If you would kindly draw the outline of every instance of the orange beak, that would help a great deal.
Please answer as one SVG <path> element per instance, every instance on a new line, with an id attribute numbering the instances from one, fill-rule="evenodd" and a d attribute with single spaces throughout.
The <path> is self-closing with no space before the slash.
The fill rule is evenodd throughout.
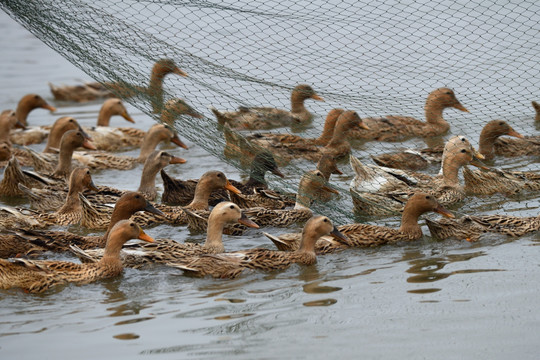
<path id="1" fill-rule="evenodd" d="M 243 213 L 240 219 L 238 219 L 238 222 L 246 226 L 253 228 L 259 228 L 259 225 L 254 222 L 250 219 Z"/>
<path id="2" fill-rule="evenodd" d="M 366 130 L 370 130 L 370 129 L 366 124 L 361 121 L 359 124 L 359 127 Z"/>
<path id="3" fill-rule="evenodd" d="M 433 211 L 442 215 L 449 218 L 455 218 L 455 216 L 449 211 L 440 205 L 438 207 L 433 210 Z"/>
<path id="4" fill-rule="evenodd" d="M 312 95 L 311 98 L 315 100 L 324 102 L 325 101 L 324 98 L 323 98 L 320 96 L 316 94 Z"/>
<path id="5" fill-rule="evenodd" d="M 188 77 L 187 73 L 180 69 L 179 68 L 175 68 L 173 72 L 175 74 L 179 75 L 183 77 Z"/>
<path id="6" fill-rule="evenodd" d="M 512 136 L 518 138 L 523 138 L 525 137 L 521 134 L 517 132 L 513 129 L 511 128 L 509 132 L 508 131 L 507 135 Z"/>
<path id="7" fill-rule="evenodd" d="M 241 194 L 241 191 L 235 187 L 227 180 L 227 182 L 224 188 L 227 190 L 231 191 L 236 194 Z"/>
<path id="8" fill-rule="evenodd" d="M 170 164 L 181 164 L 186 163 L 186 160 L 182 158 L 176 157 L 172 157 L 169 163 Z"/>
<path id="9" fill-rule="evenodd" d="M 135 122 L 130 116 L 127 112 L 125 112 L 120 115 L 126 120 L 131 123 L 135 123 Z"/>
<path id="10" fill-rule="evenodd" d="M 331 193 L 338 194 L 339 194 L 339 191 L 336 190 L 330 187 L 325 185 L 325 186 L 322 187 L 322 189 Z"/>
<path id="11" fill-rule="evenodd" d="M 97 148 L 87 139 L 85 139 L 82 145 L 83 147 L 84 148 L 92 150 L 97 150 Z"/>
<path id="12" fill-rule="evenodd" d="M 188 146 L 180 140 L 176 134 L 175 135 L 171 140 L 171 142 L 172 142 L 178 146 L 185 149 L 188 149 Z"/>
<path id="13" fill-rule="evenodd" d="M 41 107 L 48 110 L 51 112 L 55 112 L 57 109 L 54 107 L 48 104 L 46 104 Z"/>
<path id="14" fill-rule="evenodd" d="M 148 235 L 141 229 L 139 234 L 138 239 L 144 240 L 145 241 L 151 243 L 155 242 L 155 240 L 151 237 Z"/>
<path id="15" fill-rule="evenodd" d="M 453 106 L 453 107 L 461 111 L 465 112 L 469 112 L 469 110 L 464 107 L 461 103 L 457 102 L 458 103 Z"/>

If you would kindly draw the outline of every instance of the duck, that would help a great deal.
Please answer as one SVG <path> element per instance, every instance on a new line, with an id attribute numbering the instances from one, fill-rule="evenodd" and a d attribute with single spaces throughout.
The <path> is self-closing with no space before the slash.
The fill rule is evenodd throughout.
<path id="1" fill-rule="evenodd" d="M 315 246 L 320 237 L 330 235 L 341 239 L 347 241 L 346 236 L 339 232 L 328 217 L 324 216 L 313 216 L 305 225 L 303 229 L 300 245 L 297 250 L 292 252 L 278 251 L 268 249 L 258 248 L 228 253 L 212 254 L 192 257 L 182 261 L 166 263 L 169 266 L 174 267 L 183 271 L 185 275 L 198 276 L 198 277 L 209 276 L 216 278 L 234 278 L 238 276 L 246 269 L 250 269 L 262 271 L 269 271 L 282 270 L 287 268 L 293 264 L 306 265 L 304 266 L 314 265 L 317 261 Z"/>
<path id="2" fill-rule="evenodd" d="M 255 189 L 268 189 L 268 185 L 265 180 L 266 173 L 269 172 L 282 178 L 286 177 L 280 170 L 272 154 L 268 152 L 261 152 L 255 156 L 250 167 L 250 174 L 248 180 L 244 182 L 230 179 L 230 183 L 242 192 L 242 194 L 252 194 Z M 161 176 L 163 181 L 164 191 L 161 198 L 162 203 L 170 205 L 185 206 L 190 203 L 193 199 L 198 180 L 185 180 L 175 179 L 171 177 L 163 170 L 161 170 Z M 210 193 L 209 205 L 214 206 L 228 196 L 224 191 Z"/>
<path id="3" fill-rule="evenodd" d="M 26 127 L 17 119 L 15 111 L 11 110 L 5 110 L 0 113 L 0 142 L 5 143 L 11 145 L 12 143 L 10 140 L 10 134 L 11 130 L 16 129 L 26 129 Z"/>
<path id="4" fill-rule="evenodd" d="M 22 125 L 27 126 L 27 120 L 29 113 L 33 110 L 38 108 L 42 108 L 50 111 L 51 112 L 55 112 L 56 108 L 50 105 L 40 96 L 36 94 L 27 94 L 20 99 L 17 106 L 16 111 L 15 109 L 17 119 Z"/>
<path id="5" fill-rule="evenodd" d="M 451 139 L 446 143 L 442 162 L 441 173 L 434 177 L 426 174 L 407 172 L 403 170 L 389 169 L 374 166 L 369 168 L 363 165 L 358 159 L 350 157 L 351 165 L 357 176 L 351 181 L 350 191 L 355 209 L 359 214 L 381 216 L 395 215 L 403 211 L 406 201 L 415 190 L 419 190 L 427 192 L 434 196 L 444 207 L 461 201 L 465 198 L 466 192 L 464 188 L 459 182 L 458 175 L 461 168 L 468 164 L 485 168 L 487 168 L 476 160 L 484 158 L 471 146 L 469 141 L 462 141 L 463 136 L 458 136 Z"/>
<path id="6" fill-rule="evenodd" d="M 437 202 L 434 196 L 424 192 L 416 192 L 407 201 L 402 214 L 401 226 L 397 229 L 384 226 L 358 223 L 339 226 L 337 228 L 341 233 L 347 237 L 347 241 L 337 240 L 334 238 L 327 236 L 322 237 L 316 244 L 315 248 L 317 254 L 325 254 L 353 247 L 372 247 L 387 244 L 391 244 L 404 241 L 407 242 L 420 239 L 423 235 L 422 229 L 418 223 L 419 217 L 425 213 L 432 212 L 438 213 L 448 218 L 454 218 L 453 214 Z M 264 233 L 276 246 L 279 250 L 286 251 L 295 251 L 300 245 L 301 233 L 292 233 L 276 236 Z"/>
<path id="7" fill-rule="evenodd" d="M 150 154 L 154 152 L 156 148 L 161 142 L 170 141 L 176 145 L 185 149 L 189 148 L 179 138 L 177 134 L 170 127 L 160 124 L 154 124 L 145 135 L 143 142 L 140 147 L 140 152 L 138 157 L 122 156 L 112 154 L 108 152 L 75 152 L 72 157 L 80 163 L 93 169 L 110 169 L 127 170 L 132 169 L 138 164 L 144 164 Z"/>
<path id="8" fill-rule="evenodd" d="M 301 84 L 294 87 L 291 94 L 291 111 L 268 107 L 241 107 L 236 111 L 220 111 L 212 107 L 210 109 L 217 118 L 218 124 L 222 125 L 226 124 L 233 129 L 240 130 L 254 130 L 269 129 L 299 124 L 304 124 L 310 122 L 313 116 L 305 107 L 304 102 L 307 99 L 312 99 L 318 101 L 324 101 L 324 99 L 316 93 L 310 85 L 305 84 Z"/>
<path id="9" fill-rule="evenodd" d="M 439 88 L 432 91 L 427 97 L 424 109 L 426 122 L 411 117 L 401 116 L 387 116 L 380 118 L 363 118 L 363 122 L 368 126 L 369 130 L 355 129 L 348 134 L 352 139 L 387 141 L 400 141 L 412 137 L 431 137 L 443 135 L 449 131 L 450 127 L 449 123 L 444 120 L 443 115 L 444 108 L 454 108 L 464 112 L 469 112 L 458 100 L 453 90 L 448 88 Z"/>
<path id="10" fill-rule="evenodd" d="M 81 130 L 70 130 L 63 133 L 60 143 L 60 150 L 58 156 L 51 154 L 54 156 L 46 156 L 44 157 L 28 149 L 33 159 L 33 167 L 37 172 L 46 173 L 50 173 L 51 178 L 61 179 L 65 179 L 71 174 L 72 166 L 72 161 L 75 149 L 81 147 L 92 150 L 96 150 L 95 146 L 92 143 Z"/>
<path id="11" fill-rule="evenodd" d="M 524 136 L 513 129 L 506 121 L 500 120 L 492 120 L 485 125 L 482 130 L 480 135 L 478 152 L 483 155 L 485 159 L 490 161 L 494 159 L 495 155 L 508 157 L 524 155 L 528 152 L 533 152 L 535 148 L 540 155 L 540 145 L 535 146 L 534 142 L 522 141 L 513 141 L 524 139 Z M 392 168 L 416 170 L 422 170 L 433 164 L 439 164 L 441 160 L 443 151 L 443 147 L 435 147 L 433 148 L 428 148 L 417 151 L 411 150 L 406 150 L 402 152 L 372 156 L 372 159 L 379 165 Z M 504 135 L 515 137 L 517 139 L 500 138 Z M 517 150 L 518 144 L 523 144 L 522 150 Z M 524 145 L 528 143 L 528 147 Z"/>
<path id="12" fill-rule="evenodd" d="M 0 229 L 2 232 L 10 230 L 15 230 L 21 228 L 35 229 L 40 228 L 44 228 L 42 224 L 31 216 L 23 214 L 22 212 L 15 208 L 8 206 L 0 206 Z M 0 234 L 0 243 L 4 244 L 5 243 L 9 244 L 12 242 L 5 242 Z M 3 253 L 3 250 L 0 250 L 0 253 Z"/>
<path id="13" fill-rule="evenodd" d="M 136 243 L 127 245 L 122 253 L 122 257 L 124 266 L 134 268 L 140 268 L 150 264 L 163 264 L 168 262 L 181 260 L 189 256 L 193 256 L 201 254 L 212 254 L 224 252 L 225 250 L 222 239 L 224 228 L 228 225 L 236 223 L 240 223 L 246 226 L 254 228 L 258 228 L 257 224 L 245 216 L 242 211 L 236 204 L 229 202 L 222 202 L 215 206 L 212 210 L 208 219 L 209 224 L 206 239 L 204 244 L 192 243 L 180 243 L 172 239 L 159 239 L 156 243 L 152 244 Z M 95 249 L 78 252 L 80 257 L 92 261 L 98 261 L 103 255 L 104 251 L 101 249 Z"/>
<path id="14" fill-rule="evenodd" d="M 306 221 L 312 217 L 313 213 L 310 207 L 313 201 L 317 198 L 316 193 L 323 191 L 327 191 L 333 193 L 338 193 L 338 191 L 328 186 L 324 177 L 319 170 L 312 170 L 305 173 L 300 180 L 294 208 L 290 209 L 270 209 L 262 207 L 243 209 L 244 213 L 261 227 L 271 226 L 276 227 L 285 227 L 297 223 L 301 223 Z M 195 219 L 191 218 L 188 213 L 188 227 L 193 231 L 206 231 L 206 222 L 200 220 L 201 216 Z"/>
<path id="15" fill-rule="evenodd" d="M 23 212 L 30 214 L 38 221 L 48 226 L 57 225 L 66 225 L 75 224 L 79 222 L 82 216 L 81 207 L 79 200 L 78 194 L 85 189 L 97 191 L 97 187 L 93 183 L 89 168 L 75 168 L 72 172 L 69 179 L 69 191 L 62 206 L 56 211 L 52 213 L 42 212 L 36 210 L 24 209 Z M 24 193 L 28 191 L 28 189 L 23 189 Z"/>
<path id="16" fill-rule="evenodd" d="M 336 158 L 348 155 L 351 150 L 351 146 L 347 139 L 348 134 L 350 130 L 359 127 L 365 127 L 357 112 L 348 110 L 340 114 L 337 120 L 332 137 L 328 143 L 323 147 L 305 143 L 292 143 L 274 142 L 272 137 L 265 138 L 260 137 L 256 134 L 245 137 L 246 142 L 233 144 L 233 147 L 238 149 L 242 156 L 246 153 L 254 153 L 260 149 L 264 149 L 273 153 L 278 161 L 286 164 L 294 159 L 302 158 L 312 161 L 318 161 L 323 154 L 327 154 Z M 225 138 L 227 142 L 226 147 L 229 146 L 232 137 L 226 134 Z M 243 148 L 247 144 L 248 149 Z M 225 133 L 231 130 L 224 130 Z"/>
<path id="17" fill-rule="evenodd" d="M 20 288 L 27 292 L 34 293 L 41 293 L 54 286 L 70 283 L 86 284 L 108 278 L 116 277 L 122 273 L 123 267 L 120 257 L 120 252 L 124 243 L 131 239 L 139 239 L 149 242 L 154 242 L 153 238 L 147 235 L 134 221 L 122 220 L 115 225 L 109 235 L 103 257 L 99 262 L 80 264 L 65 261 L 51 260 L 34 260 L 20 259 L 6 260 L 0 259 L 0 289 Z"/>
<path id="18" fill-rule="evenodd" d="M 82 102 L 95 100 L 102 97 L 114 97 L 127 98 L 142 94 L 150 97 L 152 108 L 154 113 L 160 113 L 163 105 L 163 82 L 166 75 L 171 74 L 175 74 L 183 77 L 187 77 L 187 73 L 177 67 L 173 60 L 164 58 L 155 62 L 151 71 L 149 87 L 131 85 L 123 82 L 113 83 L 104 83 L 102 84 L 94 82 L 75 86 L 64 86 L 60 87 L 49 84 L 52 92 L 56 100 Z M 96 97 L 98 94 L 103 96 Z"/>
<path id="19" fill-rule="evenodd" d="M 327 154 L 323 154 L 320 158 L 318 162 L 316 167 L 322 174 L 328 183 L 332 174 L 343 175 L 341 171 L 337 166 L 336 159 L 332 156 Z M 316 194 L 316 201 L 323 203 L 329 202 L 336 196 L 331 193 L 326 191 L 322 191 Z"/>
<path id="20" fill-rule="evenodd" d="M 458 219 L 449 219 L 425 220 L 432 236 L 438 239 L 443 240 L 450 238 L 471 241 L 478 241 L 483 234 L 492 233 L 502 234 L 511 237 L 519 237 L 540 230 L 540 217 L 522 217 L 499 214 L 494 214 L 490 215 L 465 215 Z"/>
<path id="21" fill-rule="evenodd" d="M 93 143 L 93 139 L 88 134 L 81 126 L 78 121 L 74 118 L 69 116 L 65 116 L 57 119 L 53 124 L 49 131 L 46 145 L 42 152 L 43 153 L 47 153 L 54 154 L 58 153 L 63 135 L 68 131 L 72 130 L 76 130 L 80 132 L 85 138 Z"/>
<path id="22" fill-rule="evenodd" d="M 0 196 L 7 197 L 18 197 L 24 194 L 17 185 L 22 184 L 30 188 L 35 187 L 42 187 L 58 183 L 58 181 L 52 181 L 46 177 L 40 176 L 38 174 L 30 173 L 22 169 L 20 164 L 16 157 L 12 156 L 9 160 L 7 165 L 4 170 L 4 175 L 0 183 Z"/>
<path id="23" fill-rule="evenodd" d="M 536 191 L 540 190 L 540 175 L 533 172 L 519 171 L 512 171 L 494 168 L 484 168 L 480 170 L 472 169 L 468 167 L 464 167 L 463 174 L 465 185 L 465 190 L 468 194 L 475 195 L 492 195 L 498 193 L 509 196 L 521 193 L 525 191 Z"/>
<path id="24" fill-rule="evenodd" d="M 162 216 L 146 214 L 137 214 L 134 218 L 140 225 L 145 227 L 158 225 L 163 223 L 167 223 L 173 225 L 187 225 L 187 217 L 185 209 L 198 212 L 207 213 L 209 209 L 208 201 L 209 195 L 212 191 L 223 188 L 235 192 L 240 191 L 230 184 L 224 173 L 217 171 L 209 171 L 202 175 L 197 186 L 194 198 L 191 203 L 184 207 L 170 206 L 159 204 L 153 204 L 157 208 L 163 212 Z M 83 216 L 81 220 L 81 225 L 90 229 L 101 229 L 107 226 L 110 215 L 110 207 L 90 203 L 82 194 L 78 194 L 83 206 Z"/>
<path id="25" fill-rule="evenodd" d="M 102 235 L 83 235 L 72 233 L 68 231 L 48 230 L 32 230 L 40 225 L 36 220 L 32 219 L 35 223 L 20 225 L 15 232 L 0 234 L 0 258 L 17 257 L 23 256 L 28 257 L 36 256 L 46 251 L 59 252 L 65 252 L 70 251 L 70 246 L 74 245 L 81 249 L 105 248 L 107 237 L 111 230 L 119 221 L 129 219 L 138 212 L 142 211 L 160 216 L 165 216 L 162 212 L 156 208 L 138 192 L 129 191 L 123 194 L 115 203 L 106 232 Z M 23 217 L 22 221 L 27 221 Z"/>

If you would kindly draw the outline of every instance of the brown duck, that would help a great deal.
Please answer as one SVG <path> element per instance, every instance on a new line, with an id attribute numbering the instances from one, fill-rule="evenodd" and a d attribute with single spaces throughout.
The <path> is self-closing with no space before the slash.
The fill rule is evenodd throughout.
<path id="1" fill-rule="evenodd" d="M 312 119 L 313 115 L 305 108 L 304 101 L 308 99 L 313 99 L 319 101 L 325 100 L 317 94 L 310 85 L 301 84 L 296 86 L 292 91 L 291 96 L 291 111 L 268 107 L 242 107 L 237 111 L 221 111 L 211 108 L 220 125 L 227 125 L 234 129 L 240 130 L 269 129 L 297 124 L 307 123 Z"/>
<path id="2" fill-rule="evenodd" d="M 86 264 L 78 264 L 65 261 L 48 260 L 25 260 L 21 259 L 13 260 L 0 260 L 0 289 L 20 288 L 27 292 L 38 293 L 45 291 L 51 287 L 67 283 L 85 284 L 104 279 L 118 276 L 122 273 L 123 267 L 120 257 L 120 252 L 124 243 L 131 239 L 139 239 L 149 242 L 155 241 L 143 231 L 134 221 L 124 220 L 116 224 L 109 234 L 103 258 L 99 262 Z"/>

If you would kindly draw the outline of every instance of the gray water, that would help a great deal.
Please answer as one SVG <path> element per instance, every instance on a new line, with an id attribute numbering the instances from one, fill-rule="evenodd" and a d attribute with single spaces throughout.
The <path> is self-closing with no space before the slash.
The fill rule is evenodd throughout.
<path id="1" fill-rule="evenodd" d="M 538 332 L 540 328 L 538 278 L 539 237 L 534 234 L 517 240 L 490 235 L 475 243 L 456 241 L 437 242 L 427 236 L 415 243 L 371 249 L 352 249 L 341 253 L 319 257 L 317 265 L 309 267 L 294 266 L 285 271 L 270 273 L 247 273 L 235 280 L 191 279 L 167 267 L 155 267 L 143 270 L 126 269 L 122 277 L 83 286 L 67 286 L 39 295 L 29 295 L 16 290 L 0 291 L 0 355 L 3 359 L 24 358 L 132 359 L 137 358 L 173 359 L 188 358 L 331 358 L 444 358 L 533 359 L 538 357 Z M 0 12 L 0 95 L 0 109 L 14 108 L 20 97 L 31 92 L 40 94 L 53 104 L 46 82 L 74 84 L 77 79 L 89 80 L 87 75 L 63 59 L 4 14 Z M 452 83 L 461 102 L 472 110 L 470 115 L 450 110 L 444 114 L 453 125 L 452 132 L 469 134 L 472 141 L 477 141 L 477 132 L 492 114 L 521 114 L 507 119 L 521 133 L 536 133 L 529 101 L 540 98 L 540 94 L 531 90 L 529 81 L 521 81 L 522 88 L 506 84 L 512 91 L 512 101 L 504 102 L 503 90 L 490 91 L 502 87 L 478 80 L 459 93 L 460 83 Z M 209 169 L 220 169 L 233 179 L 246 175 L 208 153 L 197 142 L 188 142 L 190 150 L 171 149 L 175 154 L 187 159 L 188 163 L 166 168 L 175 177 L 196 178 Z M 507 201 L 499 196 L 473 199 L 457 213 L 509 213 L 523 216 L 538 215 L 538 201 L 533 196 L 521 201 Z M 35 109 L 28 119 L 30 125 L 49 124 L 63 114 L 73 115 L 85 125 L 94 125 L 100 103 L 82 105 L 58 104 L 57 114 Z M 93 174 L 95 184 L 137 189 L 141 167 L 128 171 L 103 171 Z M 226 249 L 232 250 L 271 245 L 258 229 L 239 237 L 224 237 Z M 448 84 L 433 78 L 426 84 L 398 91 L 405 98 L 415 99 L 407 106 L 418 109 L 413 115 L 421 116 L 425 89 Z M 146 231 L 153 237 L 167 237 L 182 241 L 201 241 L 205 235 L 193 234 L 181 227 L 160 226 Z M 536 158 L 497 160 L 497 166 L 531 170 L 537 169 Z M 398 145 L 368 143 L 354 150 L 355 155 L 367 161 L 369 154 L 391 149 Z M 135 127 L 147 129 L 154 121 L 131 104 L 127 109 L 136 121 Z M 346 190 L 352 172 L 346 163 L 341 166 L 346 174 L 333 178 L 336 185 Z M 325 113 L 334 103 L 313 106 L 319 116 L 311 134 L 319 131 Z M 334 205 L 351 210 L 349 195 L 344 191 Z M 263 229 L 276 234 L 300 229 L 293 227 L 289 229 Z M 399 219 L 370 222 L 397 226 Z M 422 141 L 412 140 L 398 146 L 422 146 Z M 201 100 L 183 90 L 183 96 L 195 103 Z M 287 167 L 285 173 L 294 180 L 299 175 Z M 128 126 L 122 120 L 114 119 L 113 126 Z M 166 85 L 171 86 L 177 79 L 167 79 Z M 375 106 L 364 111 L 374 115 Z M 520 93 L 523 97 L 521 103 L 514 100 Z M 278 182 L 270 175 L 270 184 Z M 375 87 L 382 94 L 385 87 Z"/>

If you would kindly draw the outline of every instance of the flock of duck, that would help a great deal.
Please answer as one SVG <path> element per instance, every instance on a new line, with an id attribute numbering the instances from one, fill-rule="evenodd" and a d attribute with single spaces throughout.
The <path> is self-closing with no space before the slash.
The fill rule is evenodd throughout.
<path id="1" fill-rule="evenodd" d="M 387 116 L 379 118 L 362 118 L 354 111 L 334 108 L 328 112 L 321 137 L 314 139 L 266 130 L 309 123 L 313 116 L 305 106 L 306 100 L 325 101 L 308 85 L 299 85 L 292 89 L 290 110 L 261 107 L 224 111 L 211 108 L 225 139 L 224 155 L 238 157 L 250 164 L 250 178 L 244 182 L 230 180 L 220 170 L 208 171 L 196 180 L 173 179 L 163 168 L 171 164 L 183 164 L 185 160 L 157 148 L 161 142 L 169 142 L 188 150 L 172 126 L 179 115 L 202 118 L 201 114 L 181 99 L 164 100 L 162 82 L 167 74 L 188 76 L 170 60 L 160 60 L 153 66 L 149 87 L 138 87 L 123 83 L 91 83 L 74 86 L 50 86 L 56 100 L 81 102 L 105 98 L 95 127 L 85 128 L 70 116 L 59 117 L 51 126 L 27 127 L 28 113 L 37 108 L 56 110 L 37 94 L 26 95 L 20 100 L 15 111 L 5 110 L 0 115 L 0 165 L 5 168 L 0 185 L 0 196 L 25 199 L 31 207 L 1 207 L 0 215 L 0 289 L 20 288 L 28 292 L 40 292 L 65 283 L 86 283 L 119 275 L 125 266 L 137 268 L 154 264 L 162 264 L 180 269 L 188 275 L 233 279 L 247 269 L 266 271 L 283 269 L 294 263 L 309 265 L 316 262 L 316 256 L 354 247 L 368 247 L 419 239 L 423 236 L 418 218 L 428 212 L 440 213 L 445 218 L 426 220 L 432 236 L 441 239 L 452 237 L 473 241 L 490 232 L 516 236 L 539 230 L 540 222 L 537 217 L 524 218 L 507 215 L 467 215 L 458 219 L 446 208 L 466 203 L 470 195 L 501 193 L 506 195 L 540 190 L 540 176 L 530 172 L 507 171 L 486 166 L 499 156 L 540 155 L 540 137 L 524 137 L 503 120 L 488 121 L 481 133 L 477 151 L 465 136 L 454 136 L 443 145 L 374 156 L 375 164 L 365 164 L 351 154 L 352 138 L 364 144 L 369 141 L 401 141 L 413 137 L 430 138 L 447 134 L 451 126 L 442 116 L 447 107 L 467 112 L 451 89 L 439 88 L 429 93 L 425 106 L 425 121 L 403 116 Z M 355 212 L 379 218 L 401 213 L 401 225 L 398 229 L 359 223 L 337 226 L 326 216 L 315 216 L 310 208 L 313 202 L 330 202 L 338 192 L 329 183 L 332 174 L 342 174 L 335 161 L 348 156 L 355 176 L 349 185 Z M 285 227 L 296 223 L 305 223 L 303 231 L 275 236 L 264 233 L 279 250 L 263 248 L 226 252 L 221 234 L 242 235 L 248 228 Z M 161 121 L 146 131 L 132 128 L 109 126 L 111 117 L 120 116 L 129 122 L 134 122 L 120 99 L 140 95 L 147 97 Z M 311 160 L 315 167 L 301 176 L 296 195 L 269 189 L 264 177 L 267 171 L 284 178 L 280 168 L 299 159 Z M 129 169 L 143 163 L 138 191 L 128 191 L 94 184 L 91 173 L 97 169 Z M 141 229 L 161 224 L 184 226 L 207 234 L 204 244 L 183 243 L 173 239 L 153 239 Z M 103 231 L 103 235 L 86 236 L 47 228 L 72 224 Z M 51 252 L 68 252 L 78 257 L 82 262 L 36 259 Z M 141 148 L 139 157 L 120 156 L 113 152 L 131 148 Z M 160 172 L 165 190 L 157 204 L 156 178 Z M 25 146 L 45 141 L 41 154 Z M 426 171 L 434 164 L 440 164 L 440 173 L 433 175 Z M 534 102 L 536 120 L 540 120 L 540 106 Z M 463 172 L 464 185 L 460 181 L 460 168 Z M 130 238 L 144 241 L 126 243 Z"/>

